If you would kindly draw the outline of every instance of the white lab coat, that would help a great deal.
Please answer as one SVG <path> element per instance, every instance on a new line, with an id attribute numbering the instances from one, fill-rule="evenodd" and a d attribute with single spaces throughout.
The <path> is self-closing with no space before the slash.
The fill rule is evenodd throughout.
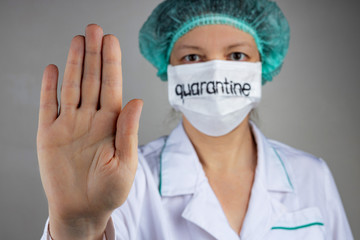
<path id="1" fill-rule="evenodd" d="M 220 204 L 210 186 L 199 161 L 196 153 L 181 124 L 167 137 L 163 137 L 139 148 L 139 163 L 134 183 L 127 200 L 123 205 L 114 211 L 106 229 L 107 239 L 156 240 L 194 240 L 207 239 L 234 240 L 283 240 L 320 240 L 324 239 L 353 240 L 352 234 L 339 195 L 332 176 L 325 162 L 308 154 L 285 145 L 265 138 L 256 126 L 252 123 L 252 129 L 256 140 L 258 153 L 258 160 L 255 177 L 247 212 L 240 235 L 231 228 L 222 209 Z M 42 240 L 49 239 L 46 226 Z"/>

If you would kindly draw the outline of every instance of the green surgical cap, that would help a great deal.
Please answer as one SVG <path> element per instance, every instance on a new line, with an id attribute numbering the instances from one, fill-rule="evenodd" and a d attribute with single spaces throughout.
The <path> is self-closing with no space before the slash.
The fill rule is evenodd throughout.
<path id="1" fill-rule="evenodd" d="M 262 83 L 264 84 L 279 73 L 289 46 L 290 32 L 288 22 L 276 3 L 268 0 L 164 0 L 152 13 L 140 30 L 139 39 L 140 50 L 144 57 L 154 65 L 158 70 L 158 75 L 163 81 L 167 81 L 167 67 L 169 63 L 171 52 L 177 40 L 194 28 L 200 26 L 206 25 L 221 24 L 230 25 L 248 33 L 253 36 L 260 54 L 262 63 Z"/>

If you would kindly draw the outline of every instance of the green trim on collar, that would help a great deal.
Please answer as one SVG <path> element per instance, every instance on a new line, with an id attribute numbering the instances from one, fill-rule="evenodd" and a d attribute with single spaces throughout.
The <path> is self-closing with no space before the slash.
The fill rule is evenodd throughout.
<path id="1" fill-rule="evenodd" d="M 325 224 L 321 222 L 314 222 L 312 223 L 311 223 L 304 225 L 293 227 L 286 227 L 276 226 L 271 228 L 271 230 L 295 230 L 308 227 L 316 225 L 321 226 L 322 226 Z"/>
<path id="2" fill-rule="evenodd" d="M 159 192 L 161 197 L 162 195 L 162 156 L 165 149 L 168 137 L 166 137 L 164 141 L 164 144 L 161 151 L 160 156 L 160 164 L 159 179 Z"/>
<path id="3" fill-rule="evenodd" d="M 274 147 L 272 147 L 275 153 L 280 161 L 284 171 L 285 171 L 285 173 L 287 177 L 288 182 L 292 189 L 293 191 L 294 189 L 294 188 L 291 181 L 287 171 L 285 165 L 280 156 Z"/>

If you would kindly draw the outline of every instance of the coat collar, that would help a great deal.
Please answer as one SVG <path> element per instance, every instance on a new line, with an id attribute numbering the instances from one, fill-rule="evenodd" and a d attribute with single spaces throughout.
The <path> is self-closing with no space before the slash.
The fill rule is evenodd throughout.
<path id="1" fill-rule="evenodd" d="M 203 170 L 193 146 L 185 132 L 181 122 L 171 133 L 166 140 L 160 158 L 160 184 L 159 189 L 161 196 L 169 197 L 174 196 L 194 193 L 197 185 L 206 178 Z"/>
<path id="2" fill-rule="evenodd" d="M 193 194 L 196 188 L 202 181 L 207 180 L 194 148 L 183 127 L 182 122 L 171 132 L 166 141 L 160 157 L 160 182 L 159 191 L 162 196 L 167 197 L 189 194 Z M 285 165 L 279 153 L 265 137 L 255 125 L 251 123 L 252 130 L 256 140 L 258 157 L 256 172 L 256 179 L 260 180 L 265 189 L 270 191 L 289 192 L 293 192 L 293 185 Z"/>
<path id="3" fill-rule="evenodd" d="M 239 239 L 238 234 L 233 231 L 222 209 L 221 205 L 209 184 L 195 150 L 185 132 L 181 122 L 168 137 L 165 144 L 161 155 L 160 174 L 160 192 L 163 197 L 171 197 L 180 195 L 191 194 L 193 195 L 191 199 L 185 208 L 182 213 L 182 217 L 203 229 L 217 239 L 226 239 L 235 240 Z M 257 240 L 264 239 L 265 234 L 270 230 L 274 223 L 286 212 L 286 208 L 279 202 L 271 197 L 270 192 L 276 191 L 285 192 L 293 192 L 292 185 L 284 164 L 279 154 L 271 144 L 261 133 L 254 124 L 250 124 L 257 143 L 258 159 L 255 176 L 247 212 L 245 217 L 240 235 L 240 239 L 250 239 Z"/>

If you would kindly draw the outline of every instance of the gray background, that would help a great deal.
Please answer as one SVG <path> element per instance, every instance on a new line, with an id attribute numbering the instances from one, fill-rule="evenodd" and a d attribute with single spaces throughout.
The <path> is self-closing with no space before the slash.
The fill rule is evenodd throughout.
<path id="1" fill-rule="evenodd" d="M 48 63 L 58 64 L 62 78 L 68 48 L 73 35 L 82 34 L 87 23 L 96 23 L 101 25 L 106 33 L 113 33 L 120 39 L 123 55 L 124 95 L 125 101 L 135 98 L 143 98 L 145 103 L 142 116 L 139 142 L 143 144 L 169 132 L 176 123 L 173 119 L 167 99 L 167 85 L 156 78 L 154 68 L 139 55 L 137 36 L 139 29 L 159 0 L 32 0 L 1 0 L 0 5 L 0 176 L 0 239 L 37 239 L 41 236 L 47 216 L 47 202 L 41 185 L 36 154 L 36 137 L 38 106 L 42 71 Z M 359 79 L 360 59 L 359 4 L 355 1 L 304 0 L 300 1 L 278 0 L 278 4 L 282 8 L 290 23 L 292 34 L 290 49 L 282 72 L 274 81 L 264 87 L 264 97 L 258 112 L 258 124 L 267 136 L 311 153 L 326 160 L 336 180 L 355 238 L 360 239 L 360 194 L 359 190 L 360 176 L 360 145 Z"/>

